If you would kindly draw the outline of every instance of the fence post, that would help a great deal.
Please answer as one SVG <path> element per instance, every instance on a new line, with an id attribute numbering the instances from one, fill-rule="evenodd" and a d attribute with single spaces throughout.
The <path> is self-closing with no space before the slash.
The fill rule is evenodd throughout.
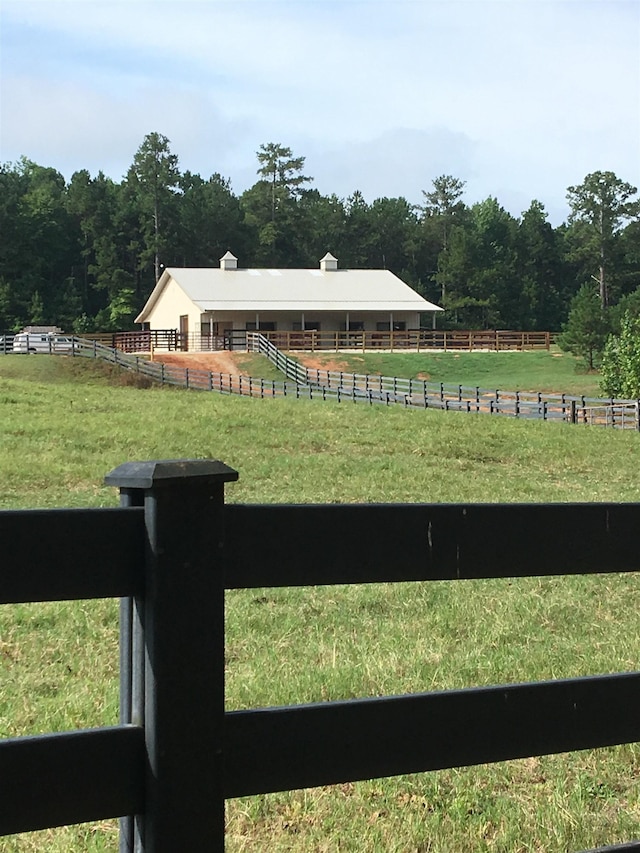
<path id="1" fill-rule="evenodd" d="M 144 644 L 144 699 L 137 709 L 135 684 L 140 680 L 140 662 L 125 648 L 123 658 L 132 660 L 130 673 L 123 674 L 124 714 L 130 701 L 133 722 L 144 723 L 147 766 L 146 770 L 145 813 L 137 818 L 135 847 L 120 847 L 121 851 L 134 849 L 152 853 L 174 853 L 177 849 L 198 853 L 224 851 L 224 805 L 222 740 L 224 716 L 224 580 L 221 559 L 224 484 L 238 479 L 238 473 L 217 460 L 167 460 L 123 464 L 105 477 L 106 484 L 119 487 L 124 500 L 144 505 L 146 544 L 143 597 L 136 601 Z"/>
<path id="2" fill-rule="evenodd" d="M 144 698 L 144 658 L 143 599 L 123 598 L 120 602 L 120 692 L 119 703 L 120 723 L 125 724 L 140 724 L 143 718 Z M 134 815 L 132 815 L 119 819 L 120 830 L 119 849 L 120 853 L 134 853 L 136 833 Z M 144 505 L 144 493 L 138 489 L 120 488 L 120 506 L 126 508 Z"/>

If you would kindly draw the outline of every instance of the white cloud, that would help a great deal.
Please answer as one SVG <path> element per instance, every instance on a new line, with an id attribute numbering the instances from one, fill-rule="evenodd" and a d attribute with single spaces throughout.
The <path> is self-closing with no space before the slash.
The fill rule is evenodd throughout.
<path id="1" fill-rule="evenodd" d="M 393 128 L 375 138 L 362 142 L 356 142 L 331 149 L 315 150 L 307 157 L 306 169 L 314 175 L 316 185 L 321 192 L 328 194 L 335 191 L 336 186 L 340 186 L 342 195 L 347 196 L 358 188 L 369 202 L 378 197 L 404 196 L 410 202 L 416 204 L 422 203 L 422 190 L 429 190 L 433 178 L 443 174 L 451 174 L 466 181 L 476 173 L 477 144 L 463 134 L 455 133 L 443 128 L 424 130 Z"/>
<path id="2" fill-rule="evenodd" d="M 535 196 L 562 218 L 566 186 L 597 169 L 611 169 L 632 183 L 640 184 L 640 4 L 635 0 L 352 0 L 109 0 L 4 0 L 2 8 L 2 158 L 15 160 L 21 153 L 69 173 L 78 168 L 101 169 L 117 178 L 123 174 L 146 133 L 156 130 L 169 136 L 184 169 L 229 175 L 237 191 L 255 180 L 255 151 L 262 142 L 279 141 L 305 156 L 320 191 L 345 196 L 357 187 L 368 197 L 405 195 L 413 201 L 437 174 L 450 173 L 467 180 L 469 194 L 495 195 L 515 213 Z"/>

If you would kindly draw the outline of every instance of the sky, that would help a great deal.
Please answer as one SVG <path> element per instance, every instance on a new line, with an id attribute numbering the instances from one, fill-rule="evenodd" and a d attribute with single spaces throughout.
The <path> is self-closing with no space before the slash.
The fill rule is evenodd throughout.
<path id="1" fill-rule="evenodd" d="M 375 198 L 403 196 L 418 206 L 437 176 L 449 174 L 465 182 L 464 200 L 470 205 L 491 196 L 516 217 L 535 199 L 543 203 L 552 224 L 560 225 L 569 215 L 565 191 L 593 171 L 610 171 L 636 187 L 640 186 L 640 0 L 108 0 L 0 0 L 0 163 L 17 163 L 22 156 L 60 171 L 67 180 L 80 168 L 122 180 L 145 136 L 154 131 L 167 137 L 183 171 L 227 177 L 237 195 L 256 182 L 259 146 L 273 141 L 306 158 L 304 172 L 318 191 L 345 199 L 358 189 L 370 204 Z"/>

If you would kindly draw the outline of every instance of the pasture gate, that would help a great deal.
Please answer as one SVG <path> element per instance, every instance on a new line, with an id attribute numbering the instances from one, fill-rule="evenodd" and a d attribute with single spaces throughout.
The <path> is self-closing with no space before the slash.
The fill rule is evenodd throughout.
<path id="1" fill-rule="evenodd" d="M 638 571 L 640 564 L 636 541 L 640 520 L 640 504 L 458 505 L 225 505 L 223 484 L 237 479 L 238 473 L 217 460 L 172 460 L 123 464 L 105 477 L 107 484 L 120 488 L 120 508 L 0 511 L 3 570 L 0 603 L 121 597 L 121 723 L 114 727 L 0 740 L 0 835 L 121 816 L 120 852 L 224 851 L 224 798 L 229 798 L 640 741 L 640 676 L 639 672 L 286 707 L 224 712 L 224 589 L 537 576 Z M 410 530 L 399 552 L 394 535 L 354 536 L 360 531 Z M 477 541 L 500 542 L 488 555 L 478 555 Z M 606 849 L 640 851 L 640 841 Z M 522 549 L 526 541 L 536 541 L 536 548 Z M 318 537 L 317 530 L 331 530 L 331 536 Z"/>

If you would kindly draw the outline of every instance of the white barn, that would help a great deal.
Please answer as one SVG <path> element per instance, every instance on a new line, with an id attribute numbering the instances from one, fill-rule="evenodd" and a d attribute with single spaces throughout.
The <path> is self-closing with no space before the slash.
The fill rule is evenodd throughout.
<path id="1" fill-rule="evenodd" d="M 184 336 L 218 337 L 234 331 L 299 332 L 314 330 L 320 332 L 400 332 L 420 328 L 421 314 L 434 315 L 442 309 L 426 300 L 389 270 L 339 270 L 337 259 L 327 252 L 316 269 L 240 269 L 233 255 L 228 251 L 221 259 L 219 268 L 166 268 L 136 321 L 146 329 L 176 329 Z"/>

